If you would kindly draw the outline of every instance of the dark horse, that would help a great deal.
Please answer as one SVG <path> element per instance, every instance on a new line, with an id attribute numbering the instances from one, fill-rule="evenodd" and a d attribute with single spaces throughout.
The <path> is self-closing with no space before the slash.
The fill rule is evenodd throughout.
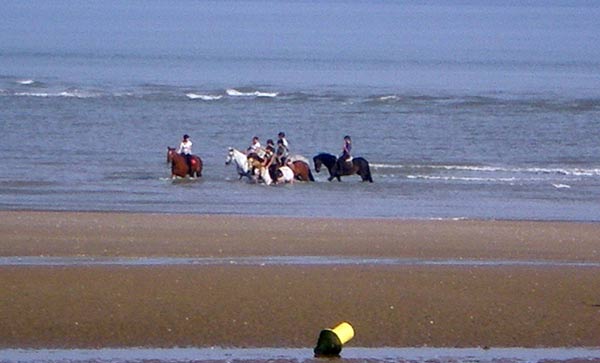
<path id="1" fill-rule="evenodd" d="M 167 147 L 167 162 L 171 164 L 172 178 L 179 177 L 185 177 L 186 175 L 190 175 L 190 177 L 202 177 L 202 172 L 203 164 L 201 158 L 193 154 L 190 161 L 191 165 L 191 174 L 185 157 L 177 153 L 175 148 Z"/>
<path id="2" fill-rule="evenodd" d="M 347 162 L 340 160 L 334 155 L 326 153 L 322 153 L 315 156 L 313 160 L 316 172 L 319 173 L 323 164 L 328 168 L 330 176 L 327 180 L 332 181 L 335 177 L 339 181 L 341 181 L 341 176 L 357 174 L 361 176 L 363 182 L 367 181 L 372 183 L 373 181 L 368 161 L 361 157 L 354 157 L 351 162 Z"/>

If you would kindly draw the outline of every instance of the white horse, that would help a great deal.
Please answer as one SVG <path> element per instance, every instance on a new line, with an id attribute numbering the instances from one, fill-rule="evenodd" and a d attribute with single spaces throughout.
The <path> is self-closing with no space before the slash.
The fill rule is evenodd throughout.
<path id="1" fill-rule="evenodd" d="M 225 163 L 226 165 L 230 165 L 232 162 L 235 164 L 237 172 L 240 180 L 245 176 L 252 180 L 246 154 L 232 147 L 228 147 L 228 154 Z"/>

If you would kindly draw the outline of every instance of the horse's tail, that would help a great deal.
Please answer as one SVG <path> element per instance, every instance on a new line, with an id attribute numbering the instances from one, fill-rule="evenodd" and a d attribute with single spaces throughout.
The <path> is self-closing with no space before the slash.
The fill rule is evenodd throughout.
<path id="1" fill-rule="evenodd" d="M 369 169 L 368 170 L 367 175 L 368 173 L 368 175 L 366 180 L 371 183 L 373 183 L 372 175 Z"/>
<path id="2" fill-rule="evenodd" d="M 308 174 L 309 180 L 310 181 L 314 182 L 315 180 L 310 168 L 309 166 L 308 170 Z"/>
<path id="3" fill-rule="evenodd" d="M 363 158 L 362 158 L 364 170 L 361 170 L 361 176 L 363 181 L 367 181 L 371 183 L 373 182 L 372 175 L 371 173 L 369 164 L 367 160 Z"/>
<path id="4" fill-rule="evenodd" d="M 198 156 L 197 155 L 193 155 L 193 157 L 195 160 L 197 165 L 195 166 L 195 170 L 192 171 L 192 174 L 194 174 L 195 173 L 197 177 L 201 177 L 202 175 L 203 163 L 202 159 Z M 192 175 L 190 175 L 190 176 L 194 176 Z"/>

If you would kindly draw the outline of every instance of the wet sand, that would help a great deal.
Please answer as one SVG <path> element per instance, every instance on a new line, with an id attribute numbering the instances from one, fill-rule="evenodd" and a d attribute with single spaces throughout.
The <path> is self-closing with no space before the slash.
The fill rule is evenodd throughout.
<path id="1" fill-rule="evenodd" d="M 354 327 L 357 335 L 348 345 L 360 347 L 559 347 L 600 345 L 600 267 L 553 265 L 411 265 L 240 265 L 223 263 L 214 265 L 98 266 L 0 266 L 0 347 L 77 347 L 88 348 L 141 346 L 164 347 L 313 347 L 320 330 L 348 320 Z M 100 213 L 23 212 L 0 212 L 0 256 L 123 257 L 185 257 L 320 256 L 438 260 L 600 262 L 600 224 L 512 221 L 430 221 L 323 219 Z"/>

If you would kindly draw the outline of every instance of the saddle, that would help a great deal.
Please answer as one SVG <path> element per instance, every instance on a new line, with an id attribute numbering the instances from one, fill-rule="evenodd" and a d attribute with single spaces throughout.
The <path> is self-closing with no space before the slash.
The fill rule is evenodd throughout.
<path id="1" fill-rule="evenodd" d="M 340 168 L 344 171 L 348 171 L 352 169 L 353 165 L 353 161 L 352 163 L 353 157 L 351 156 L 349 156 L 345 159 L 340 158 L 339 160 L 339 164 Z"/>

